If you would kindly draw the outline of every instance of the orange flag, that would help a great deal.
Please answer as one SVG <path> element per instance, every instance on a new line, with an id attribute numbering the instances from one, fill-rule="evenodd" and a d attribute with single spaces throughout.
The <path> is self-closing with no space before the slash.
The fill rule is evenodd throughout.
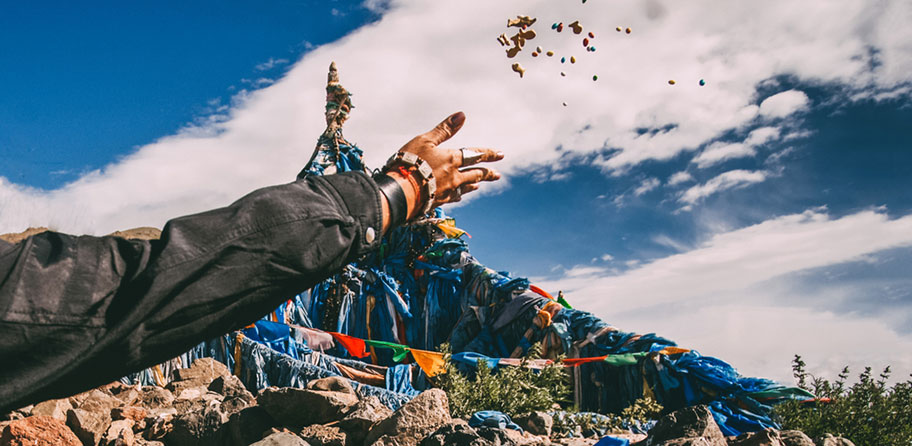
<path id="1" fill-rule="evenodd" d="M 432 377 L 441 374 L 446 373 L 444 357 L 443 353 L 413 349 L 409 349 L 415 361 L 428 377 Z"/>

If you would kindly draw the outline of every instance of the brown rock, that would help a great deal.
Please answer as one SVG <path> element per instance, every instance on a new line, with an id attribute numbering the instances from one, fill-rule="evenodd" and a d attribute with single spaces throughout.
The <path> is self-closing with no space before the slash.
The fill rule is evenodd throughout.
<path id="1" fill-rule="evenodd" d="M 67 419 L 67 425 L 86 446 L 94 446 L 99 444 L 111 423 L 110 415 L 108 410 L 101 412 L 93 412 L 82 409 L 73 409 L 68 412 Z"/>
<path id="2" fill-rule="evenodd" d="M 228 422 L 222 427 L 226 432 L 226 444 L 238 446 L 246 446 L 263 438 L 266 431 L 270 428 L 275 425 L 275 422 L 261 406 L 250 406 L 239 411 L 231 415 Z"/>
<path id="3" fill-rule="evenodd" d="M 35 406 L 29 405 L 24 407 L 14 410 L 2 415 L 2 417 L 0 417 L 0 421 L 9 421 L 22 419 L 31 416 L 31 412 Z"/>
<path id="4" fill-rule="evenodd" d="M 112 422 L 104 437 L 103 442 L 107 446 L 133 446 L 135 442 L 133 427 L 134 423 L 133 420 L 128 420 L 125 419 Z"/>
<path id="5" fill-rule="evenodd" d="M 155 413 L 151 416 L 146 418 L 145 423 L 147 428 L 144 432 L 145 438 L 149 440 L 162 440 L 172 431 L 172 421 L 176 412 L 174 409 L 170 409 L 174 412 Z"/>
<path id="6" fill-rule="evenodd" d="M 74 408 L 68 399 L 59 399 L 57 400 L 51 400 L 36 404 L 33 408 L 31 412 L 32 415 L 43 416 L 48 416 L 59 420 L 65 423 L 66 421 L 68 411 Z"/>
<path id="7" fill-rule="evenodd" d="M 712 416 L 707 406 L 700 406 L 685 407 L 661 418 L 649 432 L 645 442 L 646 446 L 667 445 L 690 445 L 727 446 L 727 441 Z"/>
<path id="8" fill-rule="evenodd" d="M 553 425 L 553 417 L 545 412 L 537 411 L 515 417 L 512 419 L 515 423 L 530 433 L 535 435 L 550 436 Z"/>
<path id="9" fill-rule="evenodd" d="M 34 235 L 49 231 L 49 229 L 45 227 L 31 227 L 20 233 L 12 233 L 0 234 L 0 239 L 8 242 L 12 244 L 16 244 L 20 242 L 33 235 Z"/>
<path id="10" fill-rule="evenodd" d="M 174 393 L 179 394 L 179 389 L 202 386 L 207 387 L 216 377 L 230 375 L 230 373 L 225 365 L 210 358 L 202 358 L 196 360 L 189 368 L 179 369 L 175 370 L 172 374 L 172 381 L 165 387 Z"/>
<path id="11" fill-rule="evenodd" d="M 396 445 L 407 446 L 416 445 L 429 434 L 444 425 L 452 421 L 449 411 L 446 393 L 439 389 L 431 389 L 423 392 L 396 411 L 393 415 L 374 426 L 369 433 L 365 441 L 366 445 Z"/>
<path id="12" fill-rule="evenodd" d="M 249 445 L 252 446 L 310 446 L 309 444 L 299 437 L 290 432 L 276 432 L 257 442 Z"/>
<path id="13" fill-rule="evenodd" d="M 145 386 L 141 388 L 139 397 L 135 404 L 148 409 L 165 408 L 171 406 L 175 398 L 171 392 L 163 388 L 154 386 Z"/>
<path id="14" fill-rule="evenodd" d="M 60 420 L 47 416 L 32 416 L 18 420 L 11 421 L 6 427 L 0 437 L 0 444 L 7 446 L 30 446 L 34 445 L 61 446 L 83 446 L 75 434 Z"/>
<path id="15" fill-rule="evenodd" d="M 779 432 L 770 428 L 761 431 L 745 433 L 738 436 L 735 439 L 727 441 L 729 446 L 784 446 L 780 439 Z"/>
<path id="16" fill-rule="evenodd" d="M 312 445 L 333 446 L 347 446 L 351 443 L 346 433 L 341 431 L 339 428 L 317 424 L 304 427 L 298 434 L 303 440 Z"/>
<path id="17" fill-rule="evenodd" d="M 140 431 L 145 429 L 146 425 L 146 419 L 149 415 L 148 411 L 143 408 L 135 406 L 126 406 L 124 407 L 112 409 L 111 414 L 112 420 L 130 420 L 134 423 L 133 427 L 135 431 Z"/>
<path id="18" fill-rule="evenodd" d="M 220 427 L 229 420 L 220 410 L 217 403 L 207 405 L 202 408 L 187 412 L 179 412 L 171 421 L 171 431 L 164 437 L 164 442 L 169 445 L 221 445 L 224 432 Z"/>
<path id="19" fill-rule="evenodd" d="M 819 446 L 855 446 L 854 443 L 847 439 L 842 437 L 836 437 L 830 434 L 825 434 L 817 440 L 816 445 Z"/>
<path id="20" fill-rule="evenodd" d="M 307 383 L 306 388 L 310 390 L 314 390 L 349 393 L 353 395 L 357 395 L 351 384 L 347 379 L 338 376 L 329 377 L 313 380 Z"/>
<path id="21" fill-rule="evenodd" d="M 221 407 L 222 411 L 230 415 L 250 405 L 255 404 L 256 401 L 253 395 L 246 389 L 241 381 L 235 375 L 216 377 L 208 387 L 209 391 L 217 393 L 224 397 Z"/>
<path id="22" fill-rule="evenodd" d="M 354 443 L 361 444 L 372 427 L 376 424 L 392 415 L 393 411 L 387 407 L 375 396 L 370 396 L 358 402 L 339 423 L 339 427 L 348 433 Z"/>
<path id="23" fill-rule="evenodd" d="M 325 391 L 290 388 L 267 388 L 262 391 L 257 398 L 257 404 L 263 407 L 269 415 L 281 424 L 292 427 L 299 427 L 314 424 L 323 424 L 340 420 L 358 401 L 358 397 L 346 392 Z"/>
<path id="24" fill-rule="evenodd" d="M 124 405 L 123 402 L 108 393 L 98 389 L 94 389 L 85 393 L 79 404 L 73 404 L 76 408 L 88 411 L 109 413 L 111 409 Z"/>
<path id="25" fill-rule="evenodd" d="M 420 446 L 494 446 L 495 443 L 485 438 L 481 437 L 477 431 L 462 420 L 454 420 L 454 422 L 448 423 L 442 426 L 426 437 L 420 442 Z"/>
<path id="26" fill-rule="evenodd" d="M 784 430 L 779 432 L 780 439 L 785 446 L 815 446 L 813 441 L 807 435 L 800 431 L 796 430 Z"/>

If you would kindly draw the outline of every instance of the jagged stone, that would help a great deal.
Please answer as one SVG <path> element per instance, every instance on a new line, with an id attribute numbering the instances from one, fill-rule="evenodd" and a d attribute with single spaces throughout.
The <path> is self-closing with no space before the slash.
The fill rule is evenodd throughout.
<path id="1" fill-rule="evenodd" d="M 172 374 L 172 380 L 164 387 L 179 396 L 181 390 L 194 387 L 207 387 L 216 378 L 220 376 L 228 376 L 230 373 L 225 365 L 211 358 L 200 358 L 193 362 L 189 368 L 177 369 Z"/>
<path id="2" fill-rule="evenodd" d="M 423 439 L 418 446 L 495 446 L 495 443 L 485 438 L 481 437 L 477 431 L 464 422 L 458 423 L 449 423 L 441 427 Z"/>
<path id="3" fill-rule="evenodd" d="M 855 446 L 853 442 L 845 438 L 833 436 L 832 434 L 825 434 L 821 437 L 816 440 L 816 446 Z"/>
<path id="4" fill-rule="evenodd" d="M 252 446 L 310 446 L 310 444 L 294 434 L 289 432 L 276 432 L 257 442 L 249 445 Z"/>
<path id="5" fill-rule="evenodd" d="M 562 438 L 556 443 L 563 446 L 591 446 L 595 444 L 598 440 L 586 438 Z"/>
<path id="6" fill-rule="evenodd" d="M 226 444 L 238 446 L 246 446 L 263 438 L 265 432 L 271 427 L 275 425 L 273 418 L 260 406 L 250 406 L 230 415 L 229 420 L 224 426 Z"/>
<path id="7" fill-rule="evenodd" d="M 779 432 L 770 428 L 761 431 L 745 433 L 740 435 L 733 439 L 728 441 L 728 446 L 784 446 L 780 439 Z"/>
<path id="8" fill-rule="evenodd" d="M 431 389 L 423 392 L 397 410 L 393 415 L 374 426 L 369 433 L 365 441 L 365 445 L 396 445 L 405 446 L 416 445 L 429 434 L 444 425 L 452 421 L 449 411 L 446 393 L 439 389 Z"/>
<path id="9" fill-rule="evenodd" d="M 217 393 L 209 391 L 202 387 L 193 387 L 195 388 L 184 389 L 171 405 L 179 414 L 197 411 L 210 406 L 220 407 L 223 401 L 223 396 Z"/>
<path id="10" fill-rule="evenodd" d="M 217 393 L 224 397 L 221 406 L 221 410 L 227 414 L 232 414 L 246 407 L 255 403 L 255 397 L 248 391 L 238 377 L 231 375 L 216 377 L 208 387 L 209 391 Z"/>
<path id="11" fill-rule="evenodd" d="M 546 437 L 540 437 L 527 433 L 522 433 L 516 430 L 510 429 L 504 429 L 482 426 L 477 429 L 478 435 L 495 445 L 506 446 L 547 446 L 551 444 L 550 440 Z"/>
<path id="12" fill-rule="evenodd" d="M 98 389 L 94 389 L 82 394 L 83 398 L 79 398 L 79 404 L 74 404 L 75 408 L 92 412 L 100 412 L 109 413 L 111 409 L 124 405 L 123 402 L 106 392 Z"/>
<path id="13" fill-rule="evenodd" d="M 86 446 L 95 446 L 99 444 L 111 423 L 109 409 L 99 412 L 95 412 L 78 408 L 69 410 L 67 417 L 67 425 Z"/>
<path id="14" fill-rule="evenodd" d="M 12 421 L 5 427 L 0 435 L 0 445 L 9 446 L 53 445 L 68 446 L 83 446 L 79 439 L 63 422 L 53 417 L 38 415 Z"/>
<path id="15" fill-rule="evenodd" d="M 349 434 L 352 441 L 356 444 L 361 444 L 372 427 L 379 422 L 391 416 L 393 411 L 387 407 L 375 396 L 370 396 L 357 403 L 339 423 L 339 427 Z"/>
<path id="16" fill-rule="evenodd" d="M 815 446 L 815 445 L 812 439 L 802 432 L 797 430 L 784 430 L 779 432 L 780 439 L 785 446 Z"/>
<path id="17" fill-rule="evenodd" d="M 290 388 L 267 388 L 262 391 L 257 398 L 257 404 L 261 406 L 279 423 L 291 427 L 299 427 L 314 424 L 323 424 L 340 420 L 358 401 L 358 396 L 343 392 L 325 391 Z"/>
<path id="18" fill-rule="evenodd" d="M 34 406 L 31 411 L 31 415 L 36 416 L 49 416 L 65 423 L 66 421 L 68 411 L 74 408 L 68 399 L 58 399 L 56 400 L 50 400 L 39 403 Z"/>
<path id="19" fill-rule="evenodd" d="M 535 435 L 550 436 L 553 425 L 553 417 L 546 412 L 538 411 L 537 411 L 521 415 L 513 418 L 513 421 L 518 425 L 530 433 Z"/>
<path id="20" fill-rule="evenodd" d="M 139 397 L 135 404 L 148 409 L 154 409 L 170 407 L 175 399 L 174 395 L 169 391 L 163 388 L 155 386 L 145 386 L 141 388 Z"/>
<path id="21" fill-rule="evenodd" d="M 115 408 L 111 410 L 111 416 L 112 420 L 130 420 L 133 422 L 134 430 L 139 431 L 144 430 L 146 425 L 146 419 L 149 415 L 149 412 L 145 408 L 134 406 L 124 406 L 126 407 Z"/>
<path id="22" fill-rule="evenodd" d="M 112 395 L 123 403 L 123 405 L 128 406 L 136 405 L 142 394 L 140 386 L 124 386 L 119 388 L 110 388 Z"/>
<path id="23" fill-rule="evenodd" d="M 172 431 L 172 421 L 177 411 L 170 407 L 170 411 L 166 412 L 153 412 L 155 411 L 163 411 L 166 409 L 152 409 L 153 413 L 145 420 L 147 428 L 144 432 L 145 438 L 149 440 L 162 440 Z"/>
<path id="24" fill-rule="evenodd" d="M 727 441 L 713 418 L 707 406 L 701 405 L 683 408 L 662 417 L 650 431 L 645 442 L 645 446 L 670 445 L 697 445 L 704 444 L 710 446 L 727 446 Z M 696 440 L 701 439 L 705 441 Z"/>
<path id="25" fill-rule="evenodd" d="M 164 438 L 164 442 L 170 446 L 223 445 L 222 437 L 225 431 L 220 427 L 228 421 L 227 417 L 219 410 L 218 404 L 209 404 L 201 408 L 187 412 L 179 412 L 171 421 L 171 429 Z"/>
<path id="26" fill-rule="evenodd" d="M 147 440 L 140 436 L 135 436 L 135 446 L 165 446 L 163 442 L 152 440 Z"/>
<path id="27" fill-rule="evenodd" d="M 348 380 L 339 376 L 330 377 L 313 380 L 307 383 L 306 389 L 311 390 L 338 392 L 348 393 L 354 395 L 358 395 Z"/>
<path id="28" fill-rule="evenodd" d="M 314 424 L 316 425 L 306 426 L 299 431 L 298 435 L 308 443 L 312 445 L 329 446 L 347 446 L 354 443 L 350 442 L 347 434 L 336 427 Z"/>
<path id="29" fill-rule="evenodd" d="M 0 417 L 0 420 L 5 421 L 10 421 L 22 419 L 31 416 L 31 412 L 34 407 L 33 405 L 29 405 L 9 412 Z"/>
<path id="30" fill-rule="evenodd" d="M 133 446 L 135 442 L 133 427 L 134 424 L 133 420 L 122 419 L 122 420 L 113 421 L 107 431 L 103 440 L 103 444 L 106 446 Z"/>

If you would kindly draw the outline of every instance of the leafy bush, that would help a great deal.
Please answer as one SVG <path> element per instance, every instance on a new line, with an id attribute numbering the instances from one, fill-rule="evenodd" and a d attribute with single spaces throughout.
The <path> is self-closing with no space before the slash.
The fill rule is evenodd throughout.
<path id="1" fill-rule="evenodd" d="M 774 411 L 784 429 L 796 429 L 802 431 L 814 439 L 826 433 L 844 437 L 854 442 L 858 446 L 912 445 L 912 379 L 891 386 L 887 385 L 891 372 L 888 367 L 875 379 L 869 366 L 860 375 L 857 383 L 847 386 L 846 381 L 849 375 L 849 368 L 845 367 L 834 382 L 809 374 L 806 370 L 806 363 L 796 354 L 792 367 L 798 386 L 815 394 L 818 399 L 812 404 L 790 401 L 776 406 Z"/>
<path id="2" fill-rule="evenodd" d="M 590 412 L 569 412 L 562 416 L 555 416 L 552 431 L 552 438 L 558 438 L 570 437 L 599 438 L 608 434 L 629 432 L 629 426 L 642 426 L 649 421 L 655 419 L 661 414 L 663 407 L 651 398 L 641 398 L 623 410 L 620 415 L 611 414 L 607 415 L 594 414 Z"/>
<path id="3" fill-rule="evenodd" d="M 531 349 L 520 367 L 505 366 L 499 368 L 496 372 L 490 369 L 484 361 L 479 362 L 474 379 L 470 379 L 458 370 L 450 360 L 449 346 L 445 345 L 440 348 L 445 354 L 447 374 L 439 376 L 437 384 L 447 393 L 451 414 L 456 417 L 468 417 L 479 410 L 497 410 L 513 416 L 534 411 L 545 411 L 552 410 L 554 405 L 566 401 L 570 394 L 569 375 L 563 367 L 551 364 L 540 371 L 525 367 L 526 361 L 540 358 L 540 345 L 536 344 Z"/>

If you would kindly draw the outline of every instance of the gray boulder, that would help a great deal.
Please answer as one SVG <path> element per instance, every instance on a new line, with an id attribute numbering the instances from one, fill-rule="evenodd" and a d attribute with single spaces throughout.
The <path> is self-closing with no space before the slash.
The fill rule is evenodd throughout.
<path id="1" fill-rule="evenodd" d="M 358 403 L 358 396 L 347 392 L 312 390 L 292 388 L 268 388 L 261 391 L 256 400 L 258 405 L 264 408 L 269 415 L 281 424 L 291 427 L 300 427 L 315 424 L 324 424 L 340 420 L 347 414 L 350 409 Z"/>
<path id="2" fill-rule="evenodd" d="M 357 395 L 349 380 L 342 377 L 335 376 L 313 380 L 307 383 L 306 389 L 311 390 L 338 392 L 349 393 L 353 395 Z"/>
<path id="3" fill-rule="evenodd" d="M 545 412 L 538 411 L 518 416 L 513 418 L 513 421 L 522 428 L 534 435 L 549 436 L 551 435 L 553 424 L 553 417 Z"/>
<path id="4" fill-rule="evenodd" d="M 397 410 L 393 415 L 374 426 L 370 431 L 365 441 L 365 445 L 383 446 L 388 445 L 406 446 L 417 445 L 428 435 L 444 425 L 452 421 L 448 406 L 448 401 L 445 391 L 438 389 L 430 389 L 420 394 Z"/>

